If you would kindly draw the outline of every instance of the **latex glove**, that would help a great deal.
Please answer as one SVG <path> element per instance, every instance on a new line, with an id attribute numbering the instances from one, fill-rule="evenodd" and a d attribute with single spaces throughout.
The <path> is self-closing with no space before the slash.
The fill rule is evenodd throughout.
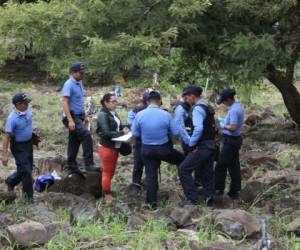
<path id="1" fill-rule="evenodd" d="M 218 118 L 219 126 L 221 129 L 224 129 L 226 124 L 226 122 L 225 118 Z"/>

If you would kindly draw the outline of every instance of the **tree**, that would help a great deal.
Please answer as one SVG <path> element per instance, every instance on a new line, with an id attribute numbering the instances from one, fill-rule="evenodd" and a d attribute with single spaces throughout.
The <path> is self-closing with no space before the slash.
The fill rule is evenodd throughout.
<path id="1" fill-rule="evenodd" d="M 299 60 L 300 46 L 300 0 L 274 0 L 270 1 L 260 0 L 213 0 L 211 6 L 202 13 L 193 15 L 182 15 L 177 21 L 176 26 L 179 32 L 174 46 L 184 48 L 184 56 L 190 63 L 190 65 L 197 65 L 204 62 L 208 64 L 212 72 L 223 72 L 230 80 L 252 82 L 266 77 L 271 83 L 275 85 L 282 95 L 286 106 L 293 120 L 297 123 L 300 129 L 300 94 L 294 84 L 294 72 L 296 64 Z"/>
<path id="2" fill-rule="evenodd" d="M 300 126 L 300 95 L 294 84 L 294 72 L 296 63 L 299 62 L 300 44 L 300 0 L 154 0 L 55 0 L 21 4 L 17 1 L 9 0 L 0 11 L 0 63 L 8 59 L 17 57 L 29 43 L 41 68 L 47 70 L 54 79 L 66 76 L 70 62 L 80 59 L 87 63 L 89 74 L 95 76 L 103 74 L 116 74 L 137 67 L 148 69 L 159 70 L 174 82 L 192 79 L 204 70 L 217 79 L 245 83 L 254 82 L 266 78 L 281 92 L 286 106 L 293 120 Z"/>

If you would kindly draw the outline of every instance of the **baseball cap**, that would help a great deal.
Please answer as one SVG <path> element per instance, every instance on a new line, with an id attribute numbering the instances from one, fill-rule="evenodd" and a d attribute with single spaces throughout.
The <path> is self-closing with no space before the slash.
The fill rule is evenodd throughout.
<path id="1" fill-rule="evenodd" d="M 222 90 L 219 95 L 219 100 L 218 98 L 217 104 L 219 105 L 224 101 L 229 98 L 233 98 L 236 94 L 236 91 L 234 89 L 228 88 L 223 90 Z"/>
<path id="2" fill-rule="evenodd" d="M 194 85 L 189 85 L 187 86 L 183 89 L 183 91 L 182 96 L 189 95 L 189 94 L 193 94 L 197 96 L 200 96 L 202 94 L 203 90 L 200 86 Z"/>
<path id="3" fill-rule="evenodd" d="M 31 99 L 24 93 L 18 93 L 14 95 L 12 99 L 12 102 L 15 106 L 18 103 L 30 103 L 31 101 Z"/>
<path id="4" fill-rule="evenodd" d="M 73 72 L 78 72 L 78 71 L 82 73 L 86 72 L 85 71 L 85 65 L 81 62 L 78 61 L 78 62 L 73 63 L 70 68 L 70 71 Z"/>

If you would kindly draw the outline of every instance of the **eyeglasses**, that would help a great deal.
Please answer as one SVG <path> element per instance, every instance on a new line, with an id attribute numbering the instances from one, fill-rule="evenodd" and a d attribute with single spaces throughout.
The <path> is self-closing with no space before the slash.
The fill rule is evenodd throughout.
<path id="1" fill-rule="evenodd" d="M 113 103 L 117 103 L 117 100 L 111 100 L 108 102 Z"/>

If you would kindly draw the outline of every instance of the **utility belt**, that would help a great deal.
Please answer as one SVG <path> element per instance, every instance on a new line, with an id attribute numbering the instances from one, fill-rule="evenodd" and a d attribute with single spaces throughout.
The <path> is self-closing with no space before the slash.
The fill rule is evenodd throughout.
<path id="1" fill-rule="evenodd" d="M 240 148 L 242 146 L 243 140 L 242 136 L 238 135 L 240 136 L 233 136 L 225 134 L 223 134 L 223 143 L 229 144 L 238 148 Z"/>
<path id="2" fill-rule="evenodd" d="M 84 113 L 77 114 L 74 114 L 74 111 L 70 111 L 70 113 L 73 119 L 76 118 L 78 118 L 82 120 L 83 122 L 85 115 Z M 62 121 L 66 128 L 68 128 L 68 120 L 67 116 L 63 116 Z"/>

